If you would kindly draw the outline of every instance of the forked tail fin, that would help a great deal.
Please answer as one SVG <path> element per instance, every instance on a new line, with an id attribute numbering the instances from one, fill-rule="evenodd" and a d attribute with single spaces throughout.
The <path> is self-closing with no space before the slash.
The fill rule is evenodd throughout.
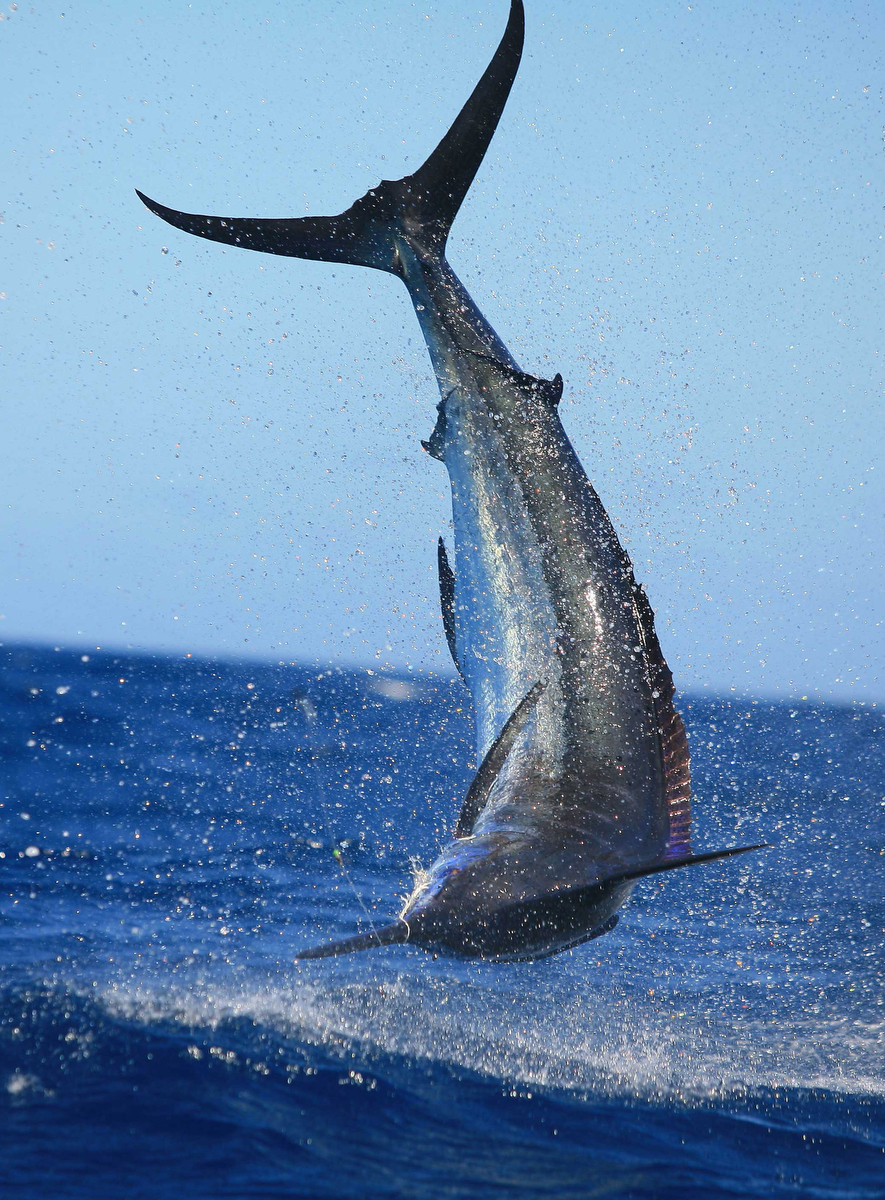
<path id="1" fill-rule="evenodd" d="M 296 954 L 296 961 L 330 957 L 392 944 L 405 944 L 409 939 L 410 931 L 407 923 L 402 919 L 393 924 L 369 933 L 358 935 L 320 946 L 310 948 Z"/>
<path id="2" fill-rule="evenodd" d="M 181 212 L 167 207 L 138 192 L 138 196 L 152 212 L 174 226 L 195 235 L 265 253 L 365 266 L 400 274 L 397 242 L 405 242 L 421 253 L 442 257 L 450 227 L 481 163 L 509 95 L 520 60 L 524 37 L 523 0 L 513 0 L 504 36 L 485 73 L 436 150 L 415 173 L 397 181 L 383 181 L 339 216 L 268 219 L 215 217 Z"/>

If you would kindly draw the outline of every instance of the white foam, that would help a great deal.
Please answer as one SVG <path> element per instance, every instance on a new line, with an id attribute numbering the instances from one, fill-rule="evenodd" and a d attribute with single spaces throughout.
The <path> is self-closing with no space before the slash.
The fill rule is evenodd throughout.
<path id="1" fill-rule="evenodd" d="M 134 1020 L 167 1020 L 214 1029 L 226 1019 L 245 1017 L 298 1043 L 349 1056 L 354 1052 L 370 1065 L 373 1056 L 391 1055 L 413 1062 L 434 1062 L 468 1070 L 532 1092 L 551 1090 L 697 1103 L 763 1089 L 811 1088 L 846 1094 L 885 1095 L 881 1049 L 885 1022 L 799 1012 L 787 1023 L 777 1016 L 741 1015 L 739 996 L 714 992 L 656 996 L 638 994 L 636 989 L 553 975 L 530 982 L 513 968 L 463 968 L 451 975 L 416 955 L 407 972 L 372 968 L 360 977 L 300 964 L 285 983 L 268 978 L 264 987 L 213 987 L 161 992 L 159 985 L 114 985 L 103 992 L 106 1005 Z"/>

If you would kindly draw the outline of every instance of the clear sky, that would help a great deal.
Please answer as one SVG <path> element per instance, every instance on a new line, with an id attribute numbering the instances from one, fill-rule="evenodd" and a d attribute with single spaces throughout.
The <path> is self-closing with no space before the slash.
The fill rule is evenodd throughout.
<path id="1" fill-rule="evenodd" d="M 436 593 L 435 540 L 450 518 L 445 470 L 421 451 L 438 398 L 416 322 L 400 282 L 377 272 L 240 252 L 172 231 L 140 206 L 134 187 L 174 207 L 223 215 L 282 216 L 339 212 L 380 179 L 412 171 L 434 146 L 478 79 L 506 23 L 507 0 L 414 5 L 401 0 L 130 3 L 3 4 L 3 210 L 0 303 L 3 369 L 2 640 L 449 670 Z M 662 642 L 681 690 L 885 700 L 885 484 L 883 399 L 883 59 L 885 8 L 879 3 L 642 3 L 527 0 L 526 54 L 503 120 L 450 239 L 451 262 L 525 370 L 566 379 L 563 419 L 652 597 Z"/>

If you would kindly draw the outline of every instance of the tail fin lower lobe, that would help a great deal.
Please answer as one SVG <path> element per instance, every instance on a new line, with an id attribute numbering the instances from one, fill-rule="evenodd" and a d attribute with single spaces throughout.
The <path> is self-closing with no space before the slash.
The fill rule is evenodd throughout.
<path id="1" fill-rule="evenodd" d="M 397 241 L 405 241 L 421 254 L 442 257 L 451 225 L 482 161 L 509 95 L 521 57 L 524 35 L 523 0 L 512 0 L 507 27 L 492 61 L 446 135 L 423 165 L 413 174 L 397 181 L 383 181 L 339 216 L 267 219 L 218 217 L 186 213 L 166 207 L 137 191 L 139 198 L 155 214 L 177 228 L 208 239 L 266 253 L 365 266 L 400 275 Z"/>

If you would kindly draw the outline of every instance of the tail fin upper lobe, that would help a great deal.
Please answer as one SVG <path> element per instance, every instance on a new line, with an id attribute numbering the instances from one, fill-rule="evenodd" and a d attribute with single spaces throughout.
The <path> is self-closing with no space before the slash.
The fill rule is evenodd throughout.
<path id="1" fill-rule="evenodd" d="M 228 218 L 185 213 L 171 209 L 137 192 L 140 199 L 155 214 L 176 227 L 201 237 L 266 253 L 364 266 L 400 274 L 396 242 L 403 240 L 420 253 L 442 257 L 451 225 L 480 165 L 503 110 L 520 61 L 524 37 L 523 0 L 512 0 L 507 27 L 492 61 L 446 135 L 424 164 L 413 174 L 397 181 L 383 181 L 339 216 L 283 219 Z"/>

